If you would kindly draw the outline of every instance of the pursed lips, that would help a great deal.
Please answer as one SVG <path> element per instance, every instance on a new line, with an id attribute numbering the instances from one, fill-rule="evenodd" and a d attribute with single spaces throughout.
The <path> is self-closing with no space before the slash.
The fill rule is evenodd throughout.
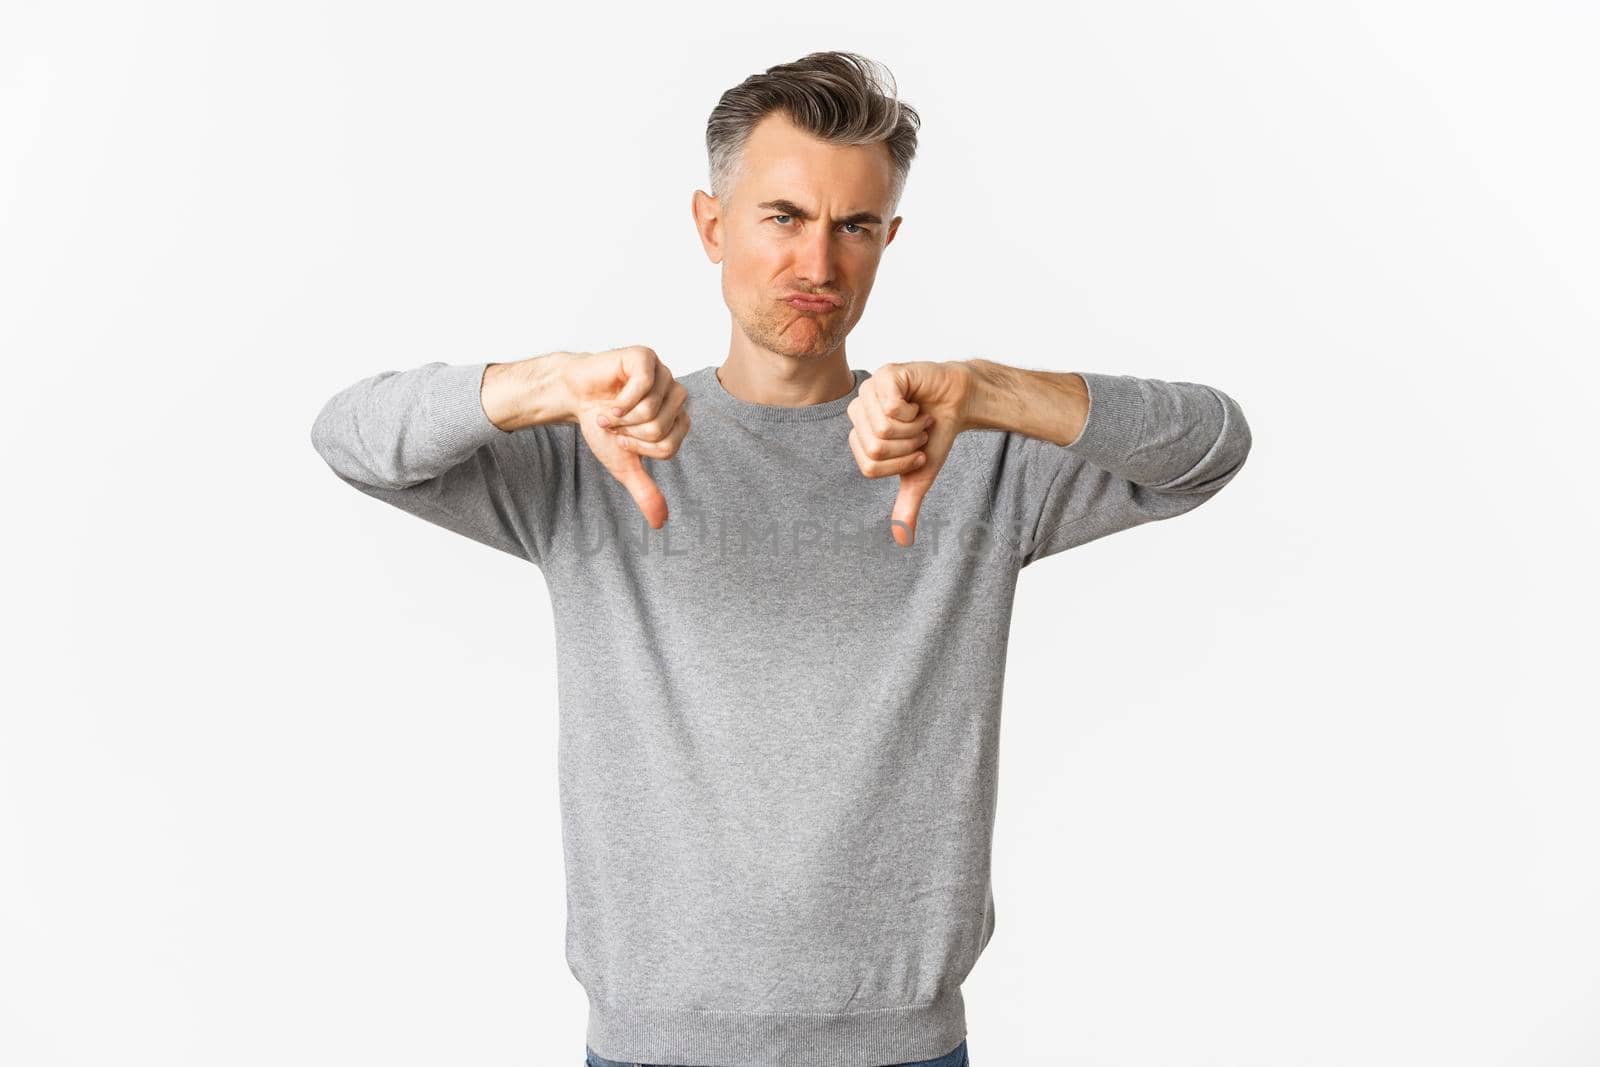
<path id="1" fill-rule="evenodd" d="M 812 311 L 830 311 L 836 309 L 842 305 L 842 301 L 838 298 L 827 295 L 819 295 L 800 293 L 786 294 L 783 301 L 798 309 Z"/>

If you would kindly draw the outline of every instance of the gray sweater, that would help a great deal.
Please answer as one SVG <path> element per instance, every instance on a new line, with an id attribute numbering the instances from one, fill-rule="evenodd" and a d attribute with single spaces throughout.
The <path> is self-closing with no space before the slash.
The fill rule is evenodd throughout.
<path id="1" fill-rule="evenodd" d="M 899 479 L 863 477 L 848 444 L 850 395 L 797 408 L 748 403 L 727 393 L 708 366 L 681 376 L 694 424 L 672 460 L 643 459 L 670 504 L 668 524 L 651 531 L 628 493 L 597 461 L 572 422 L 504 432 L 489 422 L 480 400 L 482 362 L 380 372 L 330 397 L 312 425 L 313 446 L 339 477 L 363 493 L 539 566 L 551 597 L 557 645 L 558 767 L 567 891 L 566 960 L 590 1002 L 586 1043 L 603 1057 L 631 1062 L 776 1067 L 860 1067 L 936 1058 L 967 1036 L 961 985 L 996 929 L 990 870 L 1002 688 L 1014 587 L 1022 567 L 1095 538 L 1198 508 L 1241 470 L 1252 438 L 1240 405 L 1209 385 L 1085 372 L 1091 406 L 1080 438 L 1066 447 L 1003 430 L 962 432 L 921 508 L 915 544 L 897 546 L 888 521 Z"/>

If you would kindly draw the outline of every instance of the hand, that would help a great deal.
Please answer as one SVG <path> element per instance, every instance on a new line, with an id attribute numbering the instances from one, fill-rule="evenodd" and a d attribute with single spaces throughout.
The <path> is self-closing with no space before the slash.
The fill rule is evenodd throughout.
<path id="1" fill-rule="evenodd" d="M 859 467 L 867 477 L 900 476 L 899 491 L 890 517 L 896 542 L 905 547 L 914 542 L 916 521 L 922 502 L 945 461 L 958 434 L 965 429 L 972 386 L 972 371 L 965 362 L 884 363 L 862 385 L 846 410 L 854 424 L 848 438 Z"/>
<path id="2" fill-rule="evenodd" d="M 651 527 L 659 530 L 668 519 L 667 500 L 645 469 L 640 457 L 673 458 L 690 426 L 686 391 L 650 347 L 629 346 L 600 352 L 570 354 L 561 369 L 570 417 L 577 422 L 594 455 L 628 491 Z"/>

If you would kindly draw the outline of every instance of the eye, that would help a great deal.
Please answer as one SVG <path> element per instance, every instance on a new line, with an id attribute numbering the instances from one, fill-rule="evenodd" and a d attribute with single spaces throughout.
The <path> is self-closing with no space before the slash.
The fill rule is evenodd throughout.
<path id="1" fill-rule="evenodd" d="M 849 236 L 864 236 L 870 233 L 859 224 L 851 222 L 847 222 L 840 225 L 854 228 L 856 232 L 850 233 Z M 776 221 L 793 218 L 794 216 L 786 214 L 780 214 L 768 217 L 768 221 Z"/>

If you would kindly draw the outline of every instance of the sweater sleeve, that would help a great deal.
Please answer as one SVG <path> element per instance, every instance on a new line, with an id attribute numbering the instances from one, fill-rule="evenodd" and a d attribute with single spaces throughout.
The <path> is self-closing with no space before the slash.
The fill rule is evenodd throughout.
<path id="1" fill-rule="evenodd" d="M 1240 404 L 1219 389 L 1203 384 L 1079 371 L 1088 386 L 1090 407 L 1078 439 L 1065 446 L 1007 431 L 997 507 L 1022 566 L 1117 531 L 1191 511 L 1220 491 L 1242 468 L 1251 446 L 1251 432 Z"/>
<path id="2" fill-rule="evenodd" d="M 388 370 L 357 381 L 328 398 L 313 421 L 310 438 L 314 448 L 339 478 L 363 493 L 466 537 L 542 566 L 554 532 L 560 493 L 570 486 L 574 468 L 570 461 L 577 427 L 567 423 L 537 425 L 514 431 L 503 431 L 489 420 L 481 401 L 481 384 L 488 362 L 454 365 L 435 361 L 404 371 Z"/>

